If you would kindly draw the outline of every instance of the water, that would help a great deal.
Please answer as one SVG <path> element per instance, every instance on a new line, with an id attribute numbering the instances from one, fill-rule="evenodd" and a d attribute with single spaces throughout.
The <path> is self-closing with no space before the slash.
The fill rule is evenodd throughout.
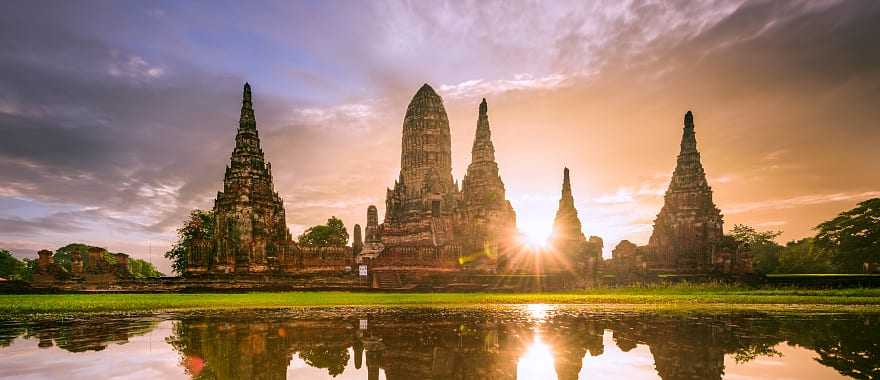
<path id="1" fill-rule="evenodd" d="M 179 313 L 139 316 L 80 316 L 50 319 L 0 321 L 0 379 L 10 379 L 493 379 L 829 379 L 847 378 L 880 379 L 880 314 L 774 314 L 758 313 L 684 314 L 619 312 L 598 312 L 583 308 L 533 305 L 496 309 L 398 309 L 342 308 Z"/>

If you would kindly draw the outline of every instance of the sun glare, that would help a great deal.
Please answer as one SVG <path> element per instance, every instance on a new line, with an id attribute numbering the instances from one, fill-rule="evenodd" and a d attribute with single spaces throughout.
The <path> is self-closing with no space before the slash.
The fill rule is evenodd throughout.
<path id="1" fill-rule="evenodd" d="M 541 248 L 545 248 L 548 244 L 549 239 L 551 230 L 546 231 L 540 228 L 532 228 L 528 229 L 520 230 L 522 242 L 522 244 L 534 249 Z"/>

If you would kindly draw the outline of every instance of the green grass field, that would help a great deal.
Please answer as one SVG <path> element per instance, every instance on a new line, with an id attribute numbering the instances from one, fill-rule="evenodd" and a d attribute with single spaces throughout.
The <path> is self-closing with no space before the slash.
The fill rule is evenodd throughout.
<path id="1" fill-rule="evenodd" d="M 482 306 L 537 303 L 558 304 L 582 304 L 598 306 L 630 307 L 640 309 L 664 308 L 681 309 L 707 308 L 760 309 L 801 309 L 834 310 L 855 309 L 880 312 L 880 289 L 815 290 L 790 288 L 776 289 L 750 289 L 733 286 L 713 285 L 685 285 L 658 287 L 607 288 L 572 292 L 550 293 L 393 293 L 371 292 L 266 292 L 222 294 L 83 294 L 39 295 L 0 295 L 0 314 L 20 314 L 117 311 L 135 312 L 193 309 L 203 310 L 249 308 L 272 308 L 334 306 Z"/>

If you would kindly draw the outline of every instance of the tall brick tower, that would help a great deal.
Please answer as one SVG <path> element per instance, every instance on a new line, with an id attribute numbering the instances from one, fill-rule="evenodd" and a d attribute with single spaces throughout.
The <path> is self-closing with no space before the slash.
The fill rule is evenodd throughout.
<path id="1" fill-rule="evenodd" d="M 409 104 L 403 123 L 401 162 L 400 175 L 393 188 L 387 190 L 385 220 L 382 239 L 385 244 L 428 245 L 442 245 L 452 239 L 451 217 L 456 208 L 460 194 L 457 184 L 453 182 L 451 163 L 451 143 L 449 123 L 442 99 L 429 85 L 425 84 L 417 92 Z"/>
<path id="2" fill-rule="evenodd" d="M 720 211 L 713 202 L 711 190 L 701 163 L 694 130 L 693 114 L 689 110 L 684 117 L 684 126 L 677 163 L 669 187 L 664 196 L 664 205 L 654 222 L 654 229 L 649 242 L 652 264 L 660 268 L 666 268 L 681 271 L 702 271 L 709 268 L 717 244 L 723 235 L 723 218 Z"/>
<path id="3" fill-rule="evenodd" d="M 499 174 L 499 169 L 495 159 L 495 152 L 491 137 L 488 115 L 488 106 L 484 98 L 479 106 L 479 112 L 476 131 L 472 151 L 472 159 L 462 183 L 462 204 L 460 208 L 460 215 L 469 222 L 463 224 L 468 231 L 467 235 L 471 236 L 477 239 L 494 239 L 498 238 L 511 240 L 516 229 L 516 215 L 510 203 L 506 198 L 505 186 Z"/>
<path id="4" fill-rule="evenodd" d="M 218 193 L 214 205 L 214 211 L 216 219 L 213 270 L 221 272 L 264 272 L 273 267 L 277 261 L 292 245 L 292 239 L 286 224 L 282 198 L 274 191 L 270 164 L 265 161 L 256 126 L 250 85 L 246 83 L 244 86 L 240 120 L 230 164 L 225 170 L 223 191 Z"/>
<path id="5" fill-rule="evenodd" d="M 551 238 L 552 242 L 573 241 L 583 242 L 586 241 L 585 237 L 582 231 L 582 225 L 577 213 L 574 203 L 571 186 L 569 170 L 566 166 L 564 170 L 563 182 L 560 201 L 554 221 L 553 231 Z"/>

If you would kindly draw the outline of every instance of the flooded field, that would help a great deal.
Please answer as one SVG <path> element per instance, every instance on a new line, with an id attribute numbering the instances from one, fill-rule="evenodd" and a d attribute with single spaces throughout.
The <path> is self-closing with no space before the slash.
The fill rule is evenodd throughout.
<path id="1" fill-rule="evenodd" d="M 496 308 L 319 308 L 209 312 L 184 312 L 120 316 L 108 315 L 71 315 L 30 319 L 0 320 L 0 378 L 5 379 L 379 379 L 609 379 L 793 379 L 880 378 L 880 314 L 838 313 L 667 313 L 599 311 L 579 307 L 536 304 Z"/>

